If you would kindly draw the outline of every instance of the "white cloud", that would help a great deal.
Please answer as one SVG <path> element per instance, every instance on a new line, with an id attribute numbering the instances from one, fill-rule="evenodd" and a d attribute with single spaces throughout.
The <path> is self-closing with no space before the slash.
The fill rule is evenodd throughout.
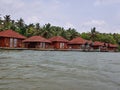
<path id="1" fill-rule="evenodd" d="M 92 20 L 90 21 L 85 22 L 81 25 L 84 26 L 89 26 L 93 27 L 96 26 L 100 27 L 101 26 L 105 26 L 106 24 L 107 23 L 103 20 Z"/>
<path id="2" fill-rule="evenodd" d="M 96 13 L 97 8 L 93 9 L 92 7 L 87 4 L 90 9 L 86 8 L 78 10 L 78 8 L 82 8 L 85 7 L 86 3 L 85 5 L 83 4 L 83 5 L 81 4 L 80 7 L 77 7 L 76 9 L 76 3 L 72 3 L 75 1 L 69 0 L 71 1 L 67 2 L 63 0 L 0 0 L 0 12 L 1 16 L 8 15 L 6 14 L 11 15 L 12 19 L 16 19 L 23 18 L 27 24 L 30 23 L 34 23 L 38 22 L 42 25 L 46 23 L 50 23 L 53 25 L 55 25 L 67 28 L 76 28 L 79 32 L 86 31 L 91 31 L 89 30 L 93 27 L 97 27 L 97 29 L 108 32 L 114 30 L 118 31 L 119 29 L 118 27 L 118 30 L 116 24 L 119 24 L 119 17 L 120 15 L 116 16 L 116 14 L 111 12 L 107 12 L 108 15 L 115 16 L 111 18 L 110 16 L 106 17 L 105 20 L 92 20 L 84 22 L 84 20 L 87 20 L 93 17 L 94 19 L 94 17 L 100 19 L 102 16 L 102 19 L 107 15 L 102 13 L 101 14 Z M 120 2 L 120 0 L 93 0 L 95 6 L 96 5 L 107 5 L 111 4 L 118 3 Z M 94 12 L 96 16 L 95 16 L 93 16 L 93 12 L 91 15 L 92 10 L 96 10 Z M 109 27 L 110 27 L 110 29 L 109 30 L 108 25 L 106 22 L 107 20 L 110 24 L 111 23 Z M 78 3 L 82 3 L 82 2 L 83 1 L 79 0 L 76 2 Z M 116 27 L 117 28 L 112 29 L 115 25 Z M 77 12 L 74 12 L 74 10 L 77 10 Z M 84 0 L 85 2 L 88 0 Z M 117 12 L 119 13 L 119 9 Z M 99 15 L 101 16 L 97 17 Z M 116 8 L 115 9 L 116 11 Z M 104 13 L 104 10 L 103 11 Z M 84 11 L 86 12 L 83 12 Z"/>
<path id="3" fill-rule="evenodd" d="M 89 20 L 91 21 L 87 21 L 81 24 L 80 29 L 81 32 L 90 31 L 92 29 L 90 28 L 96 27 L 97 31 L 104 32 L 110 31 L 108 29 L 108 24 L 103 20 Z"/>
<path id="4" fill-rule="evenodd" d="M 25 5 L 24 2 L 23 2 L 19 0 L 11 0 L 5 1 L 7 0 L 1 0 L 0 3 L 0 7 L 1 9 L 5 9 L 7 11 L 11 10 L 9 11 L 13 10 L 17 10 L 21 8 Z"/>
<path id="5" fill-rule="evenodd" d="M 91 28 L 96 27 L 96 30 L 102 33 L 120 33 L 120 26 L 118 25 L 109 25 L 111 24 L 103 20 L 91 20 L 86 22 L 85 22 L 81 24 L 79 32 L 86 32 L 86 31 L 90 32 Z"/>
<path id="6" fill-rule="evenodd" d="M 71 28 L 75 28 L 75 27 L 72 23 L 68 22 L 67 22 L 64 27 L 65 27 L 65 29 Z"/>
<path id="7" fill-rule="evenodd" d="M 40 18 L 35 16 L 30 17 L 26 18 L 26 23 L 36 23 L 40 22 Z"/>
<path id="8" fill-rule="evenodd" d="M 61 7 L 65 4 L 63 3 L 62 3 L 58 0 L 51 0 L 47 2 L 43 0 L 26 1 L 22 0 L 7 0 L 9 1 L 4 0 L 0 0 L 0 14 L 3 16 L 7 14 L 13 16 L 11 17 L 15 17 L 12 19 L 18 19 L 22 17 L 27 23 L 29 23 L 34 22 L 32 23 L 39 21 L 41 21 L 41 18 L 43 22 L 49 22 L 54 20 L 55 19 L 60 19 L 65 17 L 63 16 L 62 15 L 60 11 L 61 11 Z M 40 20 L 37 20 L 38 19 Z"/>

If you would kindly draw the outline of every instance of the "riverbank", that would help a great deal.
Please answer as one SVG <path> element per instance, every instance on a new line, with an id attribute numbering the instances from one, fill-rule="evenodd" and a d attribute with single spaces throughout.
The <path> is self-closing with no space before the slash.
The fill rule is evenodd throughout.
<path id="1" fill-rule="evenodd" d="M 87 50 L 83 49 L 85 50 L 81 49 L 46 49 L 40 48 L 42 49 L 38 48 L 13 48 L 3 47 L 5 48 L 1 47 L 0 46 L 0 50 L 29 50 L 42 51 L 70 51 L 83 52 L 120 52 L 118 51 L 105 51 L 107 50 L 103 51 L 98 50 L 100 49 L 95 50 L 91 50 L 85 49 Z"/>

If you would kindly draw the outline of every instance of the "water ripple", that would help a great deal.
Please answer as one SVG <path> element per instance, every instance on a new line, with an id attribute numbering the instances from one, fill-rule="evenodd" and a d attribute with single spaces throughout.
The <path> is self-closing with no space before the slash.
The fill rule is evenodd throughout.
<path id="1" fill-rule="evenodd" d="M 120 59 L 120 57 L 119 53 L 111 53 L 91 52 L 72 52 L 44 51 L 26 51 L 22 50 L 24 51 L 0 51 L 0 90 L 15 90 L 19 88 L 22 88 L 19 90 L 120 90 L 120 62 L 119 57 Z"/>

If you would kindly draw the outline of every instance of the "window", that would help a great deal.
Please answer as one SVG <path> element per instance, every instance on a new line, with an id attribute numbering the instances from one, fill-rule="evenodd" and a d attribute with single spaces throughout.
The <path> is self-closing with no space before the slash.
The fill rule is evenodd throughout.
<path id="1" fill-rule="evenodd" d="M 10 47 L 13 47 L 13 38 L 10 38 Z"/>
<path id="2" fill-rule="evenodd" d="M 17 39 L 14 39 L 14 47 L 17 47 Z"/>
<path id="3" fill-rule="evenodd" d="M 41 42 L 40 44 L 40 48 L 45 48 L 45 42 Z"/>
<path id="4" fill-rule="evenodd" d="M 65 44 L 64 43 L 60 43 L 60 48 L 64 48 Z"/>
<path id="5" fill-rule="evenodd" d="M 40 48 L 42 48 L 42 43 L 40 43 Z"/>
<path id="6" fill-rule="evenodd" d="M 83 44 L 82 47 L 83 48 L 86 46 Z"/>
<path id="7" fill-rule="evenodd" d="M 42 48 L 45 48 L 45 43 L 46 42 L 42 43 Z"/>

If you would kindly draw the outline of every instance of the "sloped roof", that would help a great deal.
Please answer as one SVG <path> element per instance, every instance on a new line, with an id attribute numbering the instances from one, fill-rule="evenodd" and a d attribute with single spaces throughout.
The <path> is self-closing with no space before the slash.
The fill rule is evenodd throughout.
<path id="1" fill-rule="evenodd" d="M 48 39 L 49 40 L 53 42 L 67 42 L 69 41 L 65 39 L 61 36 L 55 36 Z"/>
<path id="2" fill-rule="evenodd" d="M 108 47 L 117 48 L 118 46 L 119 45 L 113 44 L 108 44 Z"/>
<path id="3" fill-rule="evenodd" d="M 26 37 L 12 30 L 4 30 L 6 31 L 1 31 L 0 33 L 0 37 L 9 37 L 16 38 L 25 39 Z"/>
<path id="4" fill-rule="evenodd" d="M 93 41 L 89 40 L 87 40 L 85 41 L 89 44 L 93 44 Z"/>
<path id="5" fill-rule="evenodd" d="M 78 38 L 75 38 L 70 41 L 69 40 L 69 44 L 84 44 L 88 41 L 80 37 L 76 37 Z"/>
<path id="6" fill-rule="evenodd" d="M 93 45 L 94 46 L 104 46 L 104 43 L 103 42 L 95 41 Z"/>
<path id="7" fill-rule="evenodd" d="M 29 38 L 28 38 L 22 42 L 45 42 L 50 43 L 52 42 L 40 36 L 33 36 Z"/>

